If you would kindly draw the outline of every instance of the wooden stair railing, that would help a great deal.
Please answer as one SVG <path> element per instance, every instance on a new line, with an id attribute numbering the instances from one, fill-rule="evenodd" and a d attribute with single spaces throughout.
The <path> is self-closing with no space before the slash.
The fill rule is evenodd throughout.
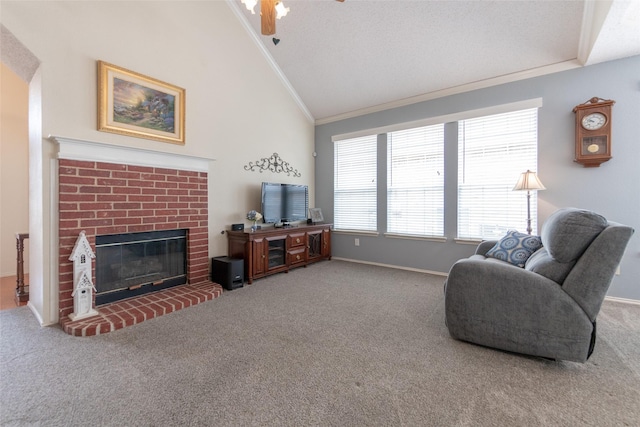
<path id="1" fill-rule="evenodd" d="M 29 293 L 25 291 L 24 274 L 24 260 L 23 256 L 24 248 L 24 240 L 30 237 L 28 233 L 16 233 L 17 264 L 17 273 L 16 286 L 15 301 L 18 306 L 24 303 L 29 301 Z"/>

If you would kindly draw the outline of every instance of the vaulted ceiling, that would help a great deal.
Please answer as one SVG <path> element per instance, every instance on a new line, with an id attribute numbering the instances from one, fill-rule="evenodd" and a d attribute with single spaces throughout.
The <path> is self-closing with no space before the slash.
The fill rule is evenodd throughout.
<path id="1" fill-rule="evenodd" d="M 384 0 L 282 0 L 291 12 L 277 22 L 274 36 L 261 36 L 259 9 L 254 16 L 237 0 L 226 0 L 250 33 L 312 121 L 323 123 L 482 87 L 640 54 L 640 1 L 528 0 L 501 1 L 481 0 L 436 1 Z"/>

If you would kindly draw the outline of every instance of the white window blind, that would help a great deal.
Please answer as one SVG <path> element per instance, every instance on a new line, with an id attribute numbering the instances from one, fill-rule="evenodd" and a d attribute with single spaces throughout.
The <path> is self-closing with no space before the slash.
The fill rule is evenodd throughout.
<path id="1" fill-rule="evenodd" d="M 377 134 L 362 137 L 347 139 L 334 142 L 334 229 L 338 230 L 371 231 L 377 231 Z"/>
<path id="2" fill-rule="evenodd" d="M 387 231 L 391 233 L 424 236 L 444 236 L 444 124 L 435 125 L 392 132 L 387 135 Z"/>
<path id="3" fill-rule="evenodd" d="M 468 238 L 495 239 L 504 236 L 509 229 L 515 229 L 522 232 L 526 231 L 527 207 L 526 191 L 512 191 L 521 173 L 528 170 L 537 171 L 537 108 L 529 109 L 459 121 L 458 146 L 458 238 Z M 537 234 L 537 199 L 535 190 L 531 195 L 531 213 L 533 234 Z"/>

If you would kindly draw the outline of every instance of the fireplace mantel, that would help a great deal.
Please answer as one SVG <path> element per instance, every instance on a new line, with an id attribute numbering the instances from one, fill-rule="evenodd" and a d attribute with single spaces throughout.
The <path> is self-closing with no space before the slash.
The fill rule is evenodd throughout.
<path id="1" fill-rule="evenodd" d="M 168 152 L 164 152 L 91 141 L 81 140 L 70 138 L 50 135 L 49 139 L 59 145 L 57 159 L 63 159 L 85 161 L 95 161 L 120 164 L 130 164 L 139 166 L 158 167 L 201 172 L 209 172 L 209 163 L 215 159 Z"/>

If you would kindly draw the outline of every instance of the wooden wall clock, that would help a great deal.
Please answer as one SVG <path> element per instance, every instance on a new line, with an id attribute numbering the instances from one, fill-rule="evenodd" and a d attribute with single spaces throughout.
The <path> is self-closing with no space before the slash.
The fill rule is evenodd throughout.
<path id="1" fill-rule="evenodd" d="M 611 159 L 611 117 L 612 107 L 615 101 L 611 100 L 605 100 L 597 97 L 593 97 L 588 101 L 575 107 L 573 111 L 575 114 L 575 157 L 574 161 L 581 164 L 585 167 L 599 167 L 601 163 L 605 162 Z"/>

